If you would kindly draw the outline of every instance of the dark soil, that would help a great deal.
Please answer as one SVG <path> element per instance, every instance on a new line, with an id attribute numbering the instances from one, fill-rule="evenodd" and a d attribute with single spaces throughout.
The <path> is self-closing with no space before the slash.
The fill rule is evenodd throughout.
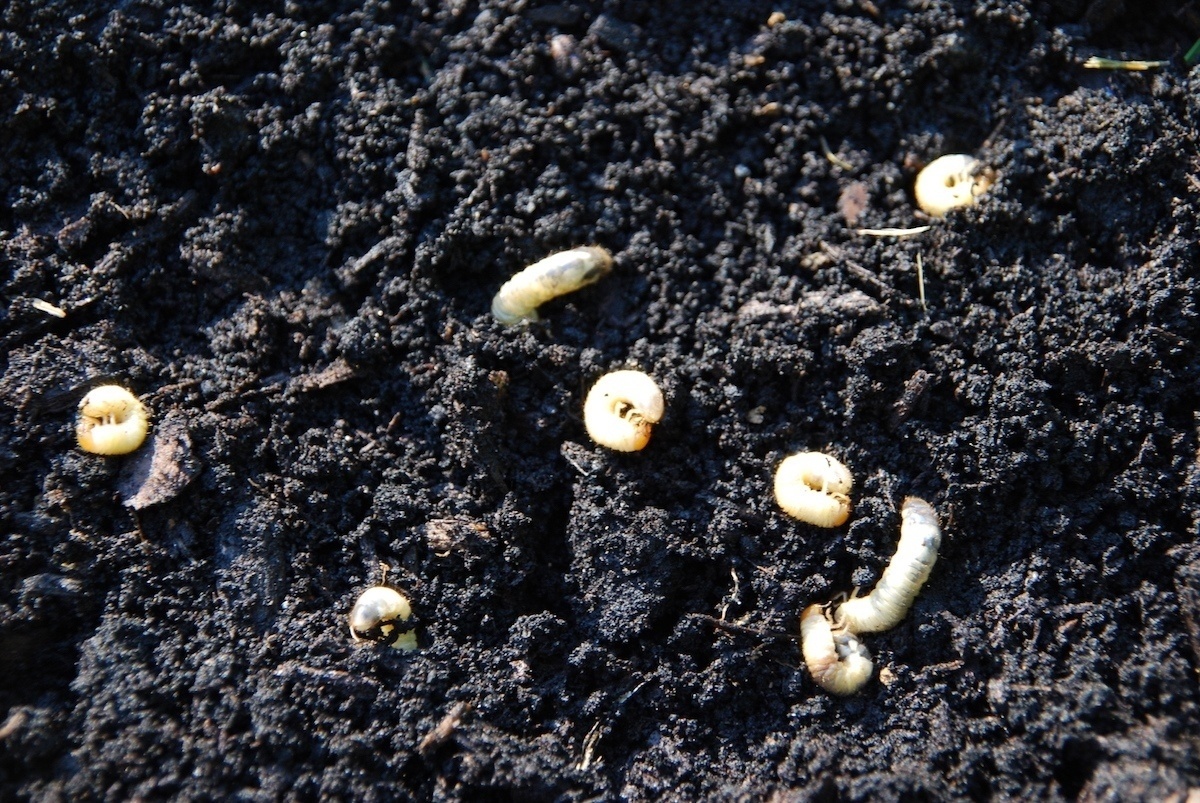
<path id="1" fill-rule="evenodd" d="M 12 0 L 0 14 L 2 349 L 0 447 L 0 797 L 45 800 L 627 800 L 1178 799 L 1200 785 L 1200 134 L 1200 73 L 1181 58 L 1200 33 L 1196 3 L 1158 12 L 1114 0 L 1039 2 L 468 2 L 101 3 Z M 896 545 L 899 501 L 913 493 L 935 504 L 948 535 L 931 580 L 901 626 L 864 639 L 885 675 L 851 698 L 831 698 L 803 668 L 796 637 L 800 609 L 876 580 Z M 138 496 L 137 458 L 96 458 L 74 445 L 75 405 L 102 379 L 128 384 L 149 403 L 175 482 Z M 644 453 L 620 455 L 591 445 L 579 417 L 586 388 L 607 369 L 642 367 L 665 387 L 669 410 Z M 543 307 L 543 323 L 504 329 L 489 316 L 491 294 L 518 269 L 557 250 L 591 242 L 610 248 L 617 267 L 605 281 Z M 770 494 L 774 465 L 802 448 L 836 453 L 858 476 L 850 525 L 823 531 L 785 517 Z M 999 177 L 983 201 L 908 239 L 861 236 L 854 229 L 921 225 L 910 191 L 918 167 L 945 152 L 976 153 Z M 350 641 L 345 615 L 382 567 L 415 601 L 424 649 L 411 654 Z M 1145 73 L 1083 70 L 1088 55 L 1170 60 Z"/>

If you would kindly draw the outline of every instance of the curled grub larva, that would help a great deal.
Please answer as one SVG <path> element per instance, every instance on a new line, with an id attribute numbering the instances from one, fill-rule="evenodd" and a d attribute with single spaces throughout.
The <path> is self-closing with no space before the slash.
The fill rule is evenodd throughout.
<path id="1" fill-rule="evenodd" d="M 807 607 L 800 617 L 801 645 L 805 662 L 815 681 L 825 690 L 838 695 L 849 695 L 860 689 L 872 675 L 873 663 L 865 646 L 848 630 L 837 628 L 831 623 L 824 606 L 815 604 Z"/>
<path id="2" fill-rule="evenodd" d="M 978 160 L 966 154 L 952 154 L 937 158 L 926 166 L 917 176 L 914 188 L 914 194 L 919 207 L 926 213 L 934 217 L 943 217 L 949 210 L 974 204 L 977 197 L 985 192 L 991 186 L 994 176 L 993 172 L 982 167 Z"/>
<path id="3" fill-rule="evenodd" d="M 386 586 L 373 586 L 360 595 L 349 615 L 350 633 L 355 641 L 371 641 L 389 645 L 394 648 L 407 651 L 416 649 L 418 645 L 415 629 L 417 621 L 413 618 L 410 601 L 396 590 Z"/>
<path id="4" fill-rule="evenodd" d="M 941 531 L 936 513 L 930 504 L 916 497 L 907 497 L 901 508 L 901 533 L 897 550 L 876 586 L 869 595 L 848 600 L 835 609 L 833 615 L 836 624 L 854 633 L 882 632 L 892 628 L 903 619 L 929 575 L 936 560 L 941 540 Z"/>
<path id="5" fill-rule="evenodd" d="M 611 271 L 613 260 L 608 251 L 601 247 L 589 246 L 556 253 L 520 271 L 501 287 L 492 302 L 492 314 L 501 324 L 512 325 L 522 322 L 538 320 L 536 308 L 551 299 L 592 284 Z"/>
<path id="6" fill-rule="evenodd" d="M 664 412 L 664 400 L 662 392 L 651 377 L 641 371 L 623 370 L 606 374 L 598 380 L 588 393 L 584 407 L 584 421 L 587 432 L 595 443 L 614 450 L 628 452 L 641 450 L 648 443 L 653 425 L 661 419 Z"/>
<path id="7" fill-rule="evenodd" d="M 105 455 L 119 455 L 131 452 L 139 447 L 147 435 L 149 424 L 149 413 L 144 404 L 128 390 L 116 385 L 104 385 L 94 388 L 85 395 L 79 405 L 76 429 L 77 442 L 81 448 L 90 453 Z"/>
<path id="8" fill-rule="evenodd" d="M 781 463 L 775 474 L 774 490 L 777 503 L 788 514 L 803 521 L 822 527 L 835 527 L 844 523 L 850 514 L 849 493 L 853 485 L 853 479 L 848 468 L 831 456 L 816 452 L 805 452 L 790 456 Z"/>

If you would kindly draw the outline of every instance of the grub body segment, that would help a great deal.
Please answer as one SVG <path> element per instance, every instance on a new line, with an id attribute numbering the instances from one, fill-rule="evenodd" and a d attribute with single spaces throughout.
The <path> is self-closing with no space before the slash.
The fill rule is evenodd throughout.
<path id="1" fill-rule="evenodd" d="M 805 663 L 817 684 L 830 693 L 842 696 L 853 694 L 864 686 L 873 673 L 873 662 L 866 648 L 853 633 L 833 625 L 823 605 L 810 605 L 803 612 L 800 619 L 801 645 Z"/>
<path id="2" fill-rule="evenodd" d="M 493 298 L 491 313 L 502 324 L 511 325 L 538 320 L 537 308 L 547 301 L 594 283 L 611 271 L 613 260 L 607 249 L 595 246 L 587 246 L 557 253 L 547 257 L 519 272 L 504 284 Z"/>

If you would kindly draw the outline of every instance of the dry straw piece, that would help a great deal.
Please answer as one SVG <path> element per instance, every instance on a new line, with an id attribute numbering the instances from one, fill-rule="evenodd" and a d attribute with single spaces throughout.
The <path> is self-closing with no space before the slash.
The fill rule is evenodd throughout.
<path id="1" fill-rule="evenodd" d="M 120 455 L 130 453 L 139 447 L 145 439 L 149 428 L 149 412 L 143 403 L 127 389 L 117 385 L 103 385 L 94 388 L 86 394 L 80 403 L 76 432 L 77 441 L 80 447 L 90 453 L 104 455 Z"/>
<path id="2" fill-rule="evenodd" d="M 978 160 L 966 154 L 952 154 L 940 157 L 931 162 L 917 175 L 914 190 L 915 198 L 922 211 L 934 217 L 943 217 L 952 209 L 973 205 L 977 197 L 989 189 L 993 180 L 992 172 L 984 168 Z"/>
<path id="3" fill-rule="evenodd" d="M 591 389 L 585 401 L 583 415 L 586 430 L 593 441 L 602 446 L 618 451 L 629 452 L 641 450 L 649 441 L 653 425 L 662 419 L 665 407 L 662 391 L 650 376 L 640 371 L 622 370 L 603 375 Z"/>
<path id="4" fill-rule="evenodd" d="M 349 631 L 356 642 L 371 641 L 392 646 L 396 649 L 408 651 L 417 649 L 418 645 L 415 629 L 412 624 L 412 610 L 409 600 L 393 588 L 385 586 L 374 586 L 362 592 L 349 614 Z"/>
<path id="5" fill-rule="evenodd" d="M 543 259 L 519 272 L 503 285 L 492 301 L 492 315 L 503 325 L 513 325 L 526 321 L 538 321 L 537 307 L 552 299 L 596 282 L 611 271 L 613 261 L 609 252 L 602 247 L 588 246 L 557 253 Z"/>
<path id="6" fill-rule="evenodd" d="M 847 520 L 851 507 L 848 495 L 853 486 L 853 478 L 848 468 L 832 456 L 817 452 L 803 452 L 788 457 L 780 465 L 775 473 L 774 490 L 776 501 L 785 512 L 795 518 L 820 527 L 837 527 Z"/>

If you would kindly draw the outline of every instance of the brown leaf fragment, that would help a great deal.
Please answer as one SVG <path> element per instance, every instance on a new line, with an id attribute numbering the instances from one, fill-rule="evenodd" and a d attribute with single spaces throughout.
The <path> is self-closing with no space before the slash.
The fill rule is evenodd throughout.
<path id="1" fill-rule="evenodd" d="M 190 438 L 182 414 L 171 412 L 152 428 L 148 448 L 143 447 L 122 472 L 119 488 L 125 506 L 138 510 L 168 501 L 178 495 L 199 473 L 201 466 L 193 454 Z"/>
<path id="2" fill-rule="evenodd" d="M 839 210 L 849 227 L 855 226 L 861 215 L 869 205 L 869 192 L 865 183 L 856 181 L 844 187 L 838 199 Z"/>
<path id="3" fill-rule="evenodd" d="M 465 702 L 457 702 L 436 726 L 425 734 L 418 746 L 418 752 L 423 756 L 428 756 L 449 740 L 461 724 L 463 719 L 473 708 L 472 704 Z"/>
<path id="4" fill-rule="evenodd" d="M 296 376 L 289 381 L 289 390 L 293 392 L 307 392 L 326 388 L 353 378 L 356 374 L 356 370 L 341 357 L 325 367 L 315 372 Z"/>
<path id="5" fill-rule="evenodd" d="M 474 539 L 491 537 L 486 525 L 464 517 L 450 517 L 431 520 L 427 522 L 424 529 L 428 547 L 438 558 L 445 558 L 455 551 L 467 549 Z"/>
<path id="6" fill-rule="evenodd" d="M 901 395 L 893 405 L 892 424 L 898 425 L 906 421 L 915 413 L 922 413 L 927 405 L 927 393 L 934 381 L 934 376 L 929 372 L 919 368 L 904 384 Z"/>

